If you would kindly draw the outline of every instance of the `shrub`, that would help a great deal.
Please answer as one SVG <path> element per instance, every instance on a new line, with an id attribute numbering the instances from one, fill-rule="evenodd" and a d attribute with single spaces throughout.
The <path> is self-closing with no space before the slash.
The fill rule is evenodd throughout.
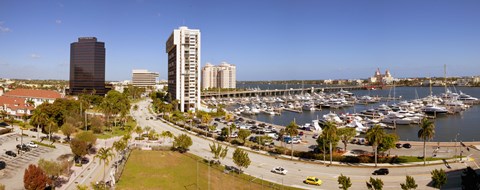
<path id="1" fill-rule="evenodd" d="M 43 143 L 36 141 L 31 141 L 38 145 L 47 147 L 52 148 L 56 148 L 56 146 L 48 144 Z"/>

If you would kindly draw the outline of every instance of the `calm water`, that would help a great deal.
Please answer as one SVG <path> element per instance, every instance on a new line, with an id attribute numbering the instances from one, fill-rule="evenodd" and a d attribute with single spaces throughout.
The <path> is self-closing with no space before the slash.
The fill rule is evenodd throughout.
<path id="1" fill-rule="evenodd" d="M 455 141 L 455 136 L 459 133 L 457 140 L 468 141 L 480 141 L 480 105 L 474 105 L 462 113 L 451 115 L 439 116 L 436 120 L 435 118 L 436 132 L 433 141 Z M 328 109 L 324 109 L 321 111 L 316 111 L 312 112 L 306 111 L 302 113 L 295 113 L 287 111 L 282 112 L 282 114 L 273 116 L 264 114 L 260 114 L 253 116 L 248 116 L 254 119 L 265 122 L 272 123 L 279 125 L 286 125 L 295 119 L 298 124 L 302 125 L 309 122 L 310 122 L 318 116 L 319 118 L 331 111 Z M 351 91 L 359 97 L 363 95 L 380 96 L 393 96 L 393 92 L 394 90 L 397 97 L 401 96 L 403 100 L 415 99 L 417 93 L 419 98 L 424 97 L 430 94 L 429 87 L 397 87 L 395 90 L 391 89 L 367 91 L 368 90 Z M 399 125 L 396 130 L 389 130 L 391 133 L 395 132 L 399 135 L 401 140 L 419 140 L 417 137 L 417 133 L 419 129 L 417 125 Z M 357 105 L 354 107 L 350 107 L 343 109 L 331 109 L 337 113 L 354 113 L 354 111 L 359 112 L 366 109 L 373 108 L 384 102 L 379 102 L 381 103 L 366 105 Z M 474 97 L 480 98 L 480 88 L 458 87 L 456 89 L 450 88 L 450 90 L 459 92 L 459 90 Z M 241 86 L 244 87 L 267 89 L 279 89 L 281 85 L 257 85 L 253 86 Z M 446 90 L 442 87 L 433 87 L 432 91 L 434 95 L 439 95 Z M 297 86 L 291 86 L 294 88 Z"/>

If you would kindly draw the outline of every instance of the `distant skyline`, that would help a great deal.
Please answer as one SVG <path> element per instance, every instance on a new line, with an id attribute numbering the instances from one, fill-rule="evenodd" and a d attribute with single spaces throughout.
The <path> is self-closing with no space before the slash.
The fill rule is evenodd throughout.
<path id="1" fill-rule="evenodd" d="M 299 1 L 288 0 L 236 1 L 196 1 L 192 0 L 170 1 L 131 0 L 126 1 L 27 1 L 0 0 L 0 78 L 45 79 L 69 79 L 70 43 L 77 41 L 78 37 L 95 37 L 106 44 L 106 81 L 131 80 L 132 69 L 145 69 L 160 73 L 160 79 L 167 79 L 167 55 L 165 51 L 165 43 L 173 30 L 182 25 L 202 31 L 202 67 L 208 62 L 216 65 L 224 61 L 237 65 L 237 81 L 265 80 L 308 80 L 369 78 L 379 68 L 383 73 L 388 68 L 395 78 L 443 76 L 443 65 L 447 63 L 447 76 L 467 76 L 480 75 L 480 1 L 474 0 L 451 1 L 447 0 L 401 1 L 360 0 L 322 1 L 307 0 Z"/>

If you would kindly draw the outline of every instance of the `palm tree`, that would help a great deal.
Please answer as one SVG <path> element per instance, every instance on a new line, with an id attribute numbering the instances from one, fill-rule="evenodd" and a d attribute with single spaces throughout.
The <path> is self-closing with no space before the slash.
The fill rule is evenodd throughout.
<path id="1" fill-rule="evenodd" d="M 333 157 L 332 152 L 333 154 L 332 147 L 332 140 L 333 142 L 336 138 L 337 140 L 337 127 L 335 123 L 333 122 L 327 122 L 324 127 L 323 132 L 322 130 L 322 135 L 324 139 L 324 160 L 325 158 L 325 144 L 328 140 L 329 145 L 330 163 L 331 165 L 332 163 Z"/>
<path id="2" fill-rule="evenodd" d="M 51 135 L 52 137 L 51 128 L 53 127 L 58 124 L 52 119 L 48 119 L 47 124 L 49 128 L 48 135 L 49 133 L 49 141 L 51 141 Z"/>
<path id="3" fill-rule="evenodd" d="M 278 134 L 278 139 L 280 140 L 281 144 L 281 146 L 285 148 L 285 146 L 284 137 L 286 133 L 284 128 L 280 129 L 280 130 Z"/>
<path id="4" fill-rule="evenodd" d="M 293 121 L 288 125 L 286 126 L 285 131 L 285 132 L 290 135 L 291 139 L 291 158 L 293 161 L 293 151 L 294 153 L 293 144 L 293 137 L 298 135 L 299 131 L 298 133 L 298 125 Z"/>
<path id="5" fill-rule="evenodd" d="M 424 161 L 424 165 L 426 165 L 426 142 L 427 140 L 431 140 L 434 136 L 435 132 L 435 127 L 434 123 L 426 118 L 424 118 L 419 125 L 420 129 L 418 132 L 418 138 L 422 139 L 424 143 L 423 142 L 424 147 L 423 156 Z"/>
<path id="6" fill-rule="evenodd" d="M 21 131 L 21 143 L 23 146 L 23 135 L 24 137 L 23 133 L 23 130 L 27 130 L 31 127 L 30 126 L 28 123 L 22 122 L 24 123 L 21 123 L 19 127 L 20 127 Z"/>
<path id="7" fill-rule="evenodd" d="M 95 156 L 94 158 L 97 158 L 101 160 L 99 161 L 103 161 L 104 165 L 103 178 L 104 183 L 105 181 L 105 169 L 107 164 L 108 166 L 110 159 L 115 155 L 112 152 L 112 148 L 107 148 L 103 147 L 101 148 L 100 148 L 98 152 Z"/>
<path id="8" fill-rule="evenodd" d="M 120 141 L 116 141 L 113 143 L 113 147 L 117 153 L 119 153 L 124 150 L 125 150 L 127 146 L 127 142 L 123 140 L 118 140 Z"/>
<path id="9" fill-rule="evenodd" d="M 142 138 L 141 137 L 141 133 L 142 134 L 144 130 L 143 129 L 141 126 L 137 126 L 135 129 L 135 133 L 139 134 L 138 135 L 138 139 Z"/>
<path id="10" fill-rule="evenodd" d="M 233 115 L 229 113 L 226 113 L 225 118 L 225 119 L 227 122 L 231 122 L 233 119 Z M 228 141 L 230 141 L 231 127 L 228 127 Z M 233 123 L 232 125 L 234 125 Z"/>
<path id="11" fill-rule="evenodd" d="M 6 111 L 4 110 L 0 110 L 0 115 L 2 118 L 2 120 L 5 120 L 5 117 L 8 115 Z"/>
<path id="12" fill-rule="evenodd" d="M 372 145 L 375 155 L 375 167 L 377 167 L 377 152 L 378 146 L 382 141 L 383 137 L 385 136 L 385 132 L 384 131 L 379 125 L 375 125 L 375 126 L 367 131 L 366 138 L 368 142 L 372 143 Z"/>
<path id="13" fill-rule="evenodd" d="M 170 139 L 174 138 L 174 135 L 169 131 L 163 131 L 160 135 L 164 140 L 165 142 L 165 138 L 169 138 Z"/>
<path id="14" fill-rule="evenodd" d="M 39 110 L 35 110 L 30 120 L 30 123 L 35 126 L 36 124 L 37 128 L 37 139 L 40 138 L 39 135 L 40 130 L 40 126 L 45 126 L 48 120 L 48 115 L 46 113 Z"/>

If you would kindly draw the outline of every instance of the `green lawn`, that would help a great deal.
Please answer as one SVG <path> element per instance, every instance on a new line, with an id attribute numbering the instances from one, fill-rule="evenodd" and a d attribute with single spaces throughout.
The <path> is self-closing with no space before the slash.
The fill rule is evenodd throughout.
<path id="1" fill-rule="evenodd" d="M 101 134 L 96 134 L 97 138 L 102 139 L 106 139 L 118 136 L 122 136 L 127 133 L 126 131 L 121 129 L 118 127 L 112 127 L 112 131 L 106 131 Z"/>
<path id="2" fill-rule="evenodd" d="M 252 182 L 253 177 L 245 175 L 229 174 L 223 172 L 223 167 L 219 166 L 214 167 L 210 167 L 210 171 L 207 163 L 200 158 L 188 153 L 182 154 L 170 151 L 150 151 L 134 150 L 131 154 L 129 158 L 124 171 L 117 185 L 117 189 L 197 189 L 197 174 L 198 176 L 198 183 L 199 189 L 208 189 L 208 177 L 210 172 L 210 189 L 297 189 L 290 187 L 286 187 L 257 179 Z"/>
<path id="3" fill-rule="evenodd" d="M 409 156 L 399 156 L 398 158 L 400 163 L 419 162 L 423 162 L 423 157 Z M 435 161 L 445 159 L 450 159 L 448 158 L 437 158 L 427 157 L 426 161 Z"/>

